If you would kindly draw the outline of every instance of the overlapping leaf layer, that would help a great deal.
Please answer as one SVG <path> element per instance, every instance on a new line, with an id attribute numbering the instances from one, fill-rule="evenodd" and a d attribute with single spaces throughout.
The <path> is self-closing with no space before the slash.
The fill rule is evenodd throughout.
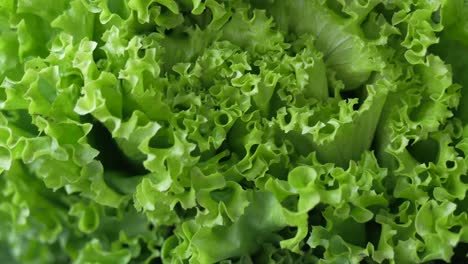
<path id="1" fill-rule="evenodd" d="M 435 260 L 457 263 L 466 260 L 468 237 L 468 2 L 461 0 L 234 0 L 230 1 L 200 0 L 0 0 L 0 241 L 0 262 L 5 263 L 323 263 L 420 263 Z"/>

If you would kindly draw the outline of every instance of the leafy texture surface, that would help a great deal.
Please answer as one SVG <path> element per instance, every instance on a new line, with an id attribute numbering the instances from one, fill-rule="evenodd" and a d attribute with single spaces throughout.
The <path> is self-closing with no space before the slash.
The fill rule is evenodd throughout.
<path id="1" fill-rule="evenodd" d="M 466 264 L 468 236 L 468 2 L 461 0 L 231 0 L 55 0 L 0 0 L 0 263 L 203 263 L 431 263 L 437 261 Z"/>

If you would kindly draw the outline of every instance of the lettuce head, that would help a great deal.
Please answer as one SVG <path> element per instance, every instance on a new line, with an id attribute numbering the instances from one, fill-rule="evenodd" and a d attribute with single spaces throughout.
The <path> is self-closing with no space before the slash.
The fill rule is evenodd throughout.
<path id="1" fill-rule="evenodd" d="M 468 263 L 468 1 L 462 0 L 33 0 L 0 0 L 0 263 L 95 263 L 99 264 L 152 263 L 239 263 L 404 263 Z"/>

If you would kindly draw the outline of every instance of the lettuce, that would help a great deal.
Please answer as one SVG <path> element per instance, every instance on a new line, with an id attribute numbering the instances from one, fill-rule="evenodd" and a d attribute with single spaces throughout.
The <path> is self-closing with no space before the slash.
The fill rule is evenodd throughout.
<path id="1" fill-rule="evenodd" d="M 0 0 L 0 263 L 382 263 L 465 262 L 468 239 L 468 92 L 468 3 L 462 0 L 414 1 L 345 0 L 234 0 L 230 1 L 200 0 L 92 0 L 50 1 Z"/>

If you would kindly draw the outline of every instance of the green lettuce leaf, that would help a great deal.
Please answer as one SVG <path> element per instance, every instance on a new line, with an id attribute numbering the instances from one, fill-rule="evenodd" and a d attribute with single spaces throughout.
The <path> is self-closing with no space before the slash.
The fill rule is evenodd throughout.
<path id="1" fill-rule="evenodd" d="M 0 262 L 13 263 L 379 263 L 465 262 L 468 239 L 468 133 L 466 101 L 468 46 L 468 5 L 464 0 L 408 1 L 349 0 L 239 0 L 227 1 L 205 0 L 95 0 L 51 1 L 0 0 Z"/>

